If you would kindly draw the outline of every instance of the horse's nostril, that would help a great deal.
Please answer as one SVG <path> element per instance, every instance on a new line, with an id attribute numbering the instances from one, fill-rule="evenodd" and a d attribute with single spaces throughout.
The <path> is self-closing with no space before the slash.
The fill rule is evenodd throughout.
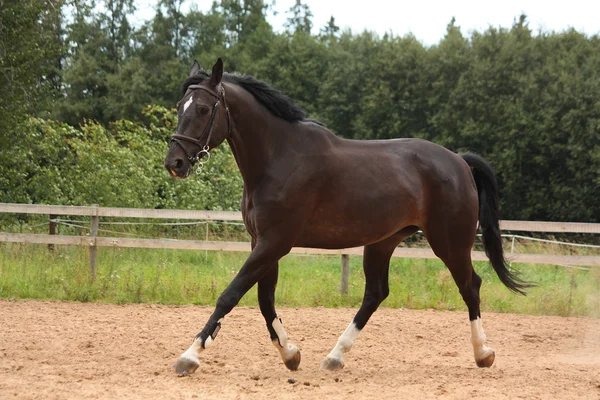
<path id="1" fill-rule="evenodd" d="M 183 164 L 183 160 L 181 159 L 176 159 L 174 163 L 174 167 L 175 169 L 179 169 Z"/>

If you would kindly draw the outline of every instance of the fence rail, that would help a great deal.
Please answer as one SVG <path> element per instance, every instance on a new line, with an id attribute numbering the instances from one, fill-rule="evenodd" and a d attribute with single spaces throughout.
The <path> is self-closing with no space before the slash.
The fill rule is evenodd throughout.
<path id="1" fill-rule="evenodd" d="M 231 242 L 169 239 L 147 239 L 98 236 L 99 217 L 147 218 L 154 219 L 179 219 L 213 221 L 242 221 L 241 212 L 190 210 L 173 210 L 118 208 L 91 206 L 64 206 L 17 204 L 0 203 L 0 213 L 15 213 L 90 216 L 90 236 L 77 236 L 32 234 L 0 233 L 0 242 L 27 243 L 34 243 L 54 245 L 86 245 L 90 251 L 91 273 L 94 277 L 96 266 L 96 255 L 98 247 L 149 248 L 229 251 L 240 252 L 250 252 L 250 244 L 246 242 Z M 501 229 L 511 231 L 541 232 L 554 233 L 600 233 L 600 224 L 563 222 L 515 221 L 501 221 Z M 583 256 L 511 253 L 506 255 L 510 262 L 600 267 L 600 256 Z M 362 255 L 363 247 L 336 250 L 303 248 L 292 248 L 291 254 L 326 254 L 342 256 L 342 292 L 347 291 L 348 274 L 347 255 Z M 398 247 L 393 253 L 393 257 L 418 258 L 437 258 L 430 249 L 423 249 Z M 487 261 L 484 252 L 472 251 L 472 259 L 478 261 Z"/>
<path id="2" fill-rule="evenodd" d="M 241 212 L 227 211 L 183 210 L 149 209 L 125 208 L 88 206 L 39 205 L 27 204 L 0 203 L 0 213 L 14 213 L 85 216 L 137 218 L 164 219 L 243 221 Z M 514 231 L 558 233 L 600 233 L 600 223 L 560 222 L 534 221 L 501 220 L 500 224 L 501 230 Z"/>
<path id="3" fill-rule="evenodd" d="M 0 233 L 0 242 L 69 245 L 81 245 L 93 247 L 173 249 L 251 252 L 250 243 L 242 242 L 211 241 L 166 239 L 151 239 L 80 236 Z M 508 253 L 507 258 L 512 262 L 562 265 L 566 264 L 577 266 L 595 266 L 600 267 L 600 257 L 590 256 L 583 256 L 540 254 Z M 319 255 L 362 255 L 363 248 L 359 247 L 333 250 L 296 247 L 290 251 L 294 254 Z M 433 259 L 438 257 L 429 249 L 399 247 L 393 252 L 393 257 L 416 258 L 422 258 Z M 472 259 L 476 261 L 488 261 L 487 257 L 484 252 L 472 251 Z"/>
<path id="4" fill-rule="evenodd" d="M 241 212 L 223 211 L 185 210 L 149 209 L 125 208 L 90 206 L 39 205 L 29 204 L 0 203 L 0 213 L 48 214 L 49 215 L 66 215 L 108 217 L 140 218 L 161 219 L 213 220 L 234 221 L 242 221 Z"/>

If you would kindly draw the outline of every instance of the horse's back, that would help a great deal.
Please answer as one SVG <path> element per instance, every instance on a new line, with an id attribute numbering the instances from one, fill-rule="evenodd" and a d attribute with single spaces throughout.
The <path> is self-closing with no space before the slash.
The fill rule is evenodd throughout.
<path id="1" fill-rule="evenodd" d="M 417 138 L 403 138 L 397 139 L 366 141 L 347 140 L 345 145 L 340 147 L 340 152 L 345 153 L 345 157 L 354 158 L 360 154 L 360 159 L 367 161 L 381 171 L 389 171 L 402 180 L 400 184 L 407 181 L 416 187 L 407 187 L 407 190 L 416 190 L 417 186 L 431 195 L 443 197 L 457 192 L 463 195 L 476 189 L 470 169 L 461 156 L 442 146 L 426 140 Z"/>

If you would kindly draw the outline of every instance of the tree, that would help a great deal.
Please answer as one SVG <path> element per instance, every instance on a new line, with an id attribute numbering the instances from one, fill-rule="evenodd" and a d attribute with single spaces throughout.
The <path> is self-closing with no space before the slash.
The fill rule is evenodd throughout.
<path id="1" fill-rule="evenodd" d="M 74 2 L 73 22 L 67 26 L 67 40 L 70 44 L 64 66 L 64 99 L 60 102 L 58 114 L 62 120 L 75 125 L 80 123 L 84 118 L 93 119 L 106 123 L 122 116 L 118 109 L 111 107 L 109 96 L 111 92 L 109 85 L 112 76 L 119 75 L 120 69 L 131 52 L 131 37 L 132 31 L 127 18 L 134 10 L 132 0 L 106 0 L 103 7 L 96 13 L 94 1 L 79 0 Z"/>
<path id="2" fill-rule="evenodd" d="M 330 19 L 326 25 L 320 29 L 320 36 L 325 42 L 329 43 L 333 42 L 337 40 L 337 36 L 340 29 L 335 23 L 335 20 L 333 16 L 331 16 Z"/>
<path id="3" fill-rule="evenodd" d="M 188 28 L 188 43 L 186 47 L 187 52 L 184 58 L 188 60 L 198 59 L 201 63 L 207 63 L 213 62 L 220 56 L 222 56 L 221 52 L 225 49 L 227 38 L 224 29 L 224 18 L 222 14 L 214 4 L 212 8 L 207 14 L 192 9 L 185 17 L 185 24 Z"/>
<path id="4" fill-rule="evenodd" d="M 39 115 L 46 111 L 55 94 L 56 87 L 60 84 L 57 77 L 61 62 L 62 49 L 61 32 L 62 12 L 63 0 L 24 0 L 22 1 L 3 1 L 0 6 L 0 141 L 4 139 L 10 129 L 23 119 L 26 113 Z"/>
<path id="5" fill-rule="evenodd" d="M 215 4 L 213 7 L 214 10 L 219 10 L 223 16 L 225 29 L 228 37 L 227 45 L 232 46 L 239 42 L 243 42 L 255 31 L 262 25 L 267 24 L 266 19 L 266 13 L 270 6 L 263 0 L 221 0 L 219 7 Z"/>
<path id="6" fill-rule="evenodd" d="M 427 97 L 426 82 L 423 75 L 427 54 L 424 46 L 411 35 L 401 38 L 389 35 L 376 42 L 375 47 L 366 59 L 367 65 L 365 72 L 362 92 L 359 102 L 359 113 L 353 122 L 354 137 L 365 139 L 384 139 L 421 136 L 422 132 L 427 131 L 427 122 L 426 115 Z"/>
<path id="7" fill-rule="evenodd" d="M 0 3 L 0 197 L 0 201 L 7 201 L 7 196 L 11 196 L 14 202 L 29 203 L 29 198 L 20 196 L 20 189 L 24 180 L 29 176 L 26 170 L 26 159 L 18 149 L 22 147 L 32 155 L 31 149 L 25 145 L 34 139 L 29 131 L 23 129 L 28 120 L 27 114 L 45 115 L 57 93 L 56 87 L 60 84 L 58 77 L 62 51 L 61 28 L 62 15 L 61 11 L 62 1 L 25 0 L 23 1 L 4 1 Z"/>
<path id="8" fill-rule="evenodd" d="M 371 32 L 364 32 L 359 35 L 353 35 L 351 31 L 345 30 L 337 41 L 328 46 L 329 61 L 327 70 L 319 77 L 320 92 L 319 101 L 319 117 L 337 134 L 347 138 L 366 137 L 358 134 L 356 127 L 356 120 L 361 117 L 362 110 L 360 109 L 365 87 L 365 78 L 369 73 L 369 66 L 375 50 L 376 37 Z"/>
<path id="9" fill-rule="evenodd" d="M 302 32 L 307 34 L 311 34 L 312 24 L 313 26 L 312 19 L 313 15 L 310 8 L 307 4 L 303 4 L 301 0 L 296 0 L 295 5 L 288 10 L 288 14 L 292 14 L 287 20 L 285 26 L 290 33 Z"/>
<path id="10" fill-rule="evenodd" d="M 107 55 L 108 59 L 112 61 L 114 70 L 111 72 L 116 72 L 121 64 L 122 65 L 130 53 L 132 29 L 127 18 L 135 11 L 133 0 L 105 0 L 104 5 L 106 12 L 100 14 L 99 18 L 101 25 L 108 31 Z"/>
<path id="11" fill-rule="evenodd" d="M 162 38 L 163 44 L 167 44 L 173 47 L 173 50 L 176 56 L 180 55 L 182 51 L 182 43 L 187 33 L 187 26 L 183 25 L 184 20 L 184 16 L 181 11 L 181 7 L 184 1 L 185 0 L 159 0 L 159 9 L 157 15 L 161 17 L 158 21 L 164 25 L 160 30 L 160 32 L 166 35 Z M 163 7 L 166 11 L 166 14 L 164 18 L 162 12 Z"/>
<path id="12" fill-rule="evenodd" d="M 223 56 L 227 70 L 251 74 L 277 87 L 339 135 L 350 138 L 372 139 L 415 137 L 431 140 L 455 151 L 476 151 L 491 161 L 500 180 L 503 218 L 600 221 L 600 108 L 600 38 L 571 31 L 532 33 L 523 14 L 508 29 L 494 27 L 465 36 L 453 18 L 442 41 L 427 48 L 411 35 L 340 32 L 332 17 L 318 35 L 313 35 L 310 8 L 300 0 L 291 8 L 286 32 L 275 32 L 265 19 L 271 3 L 264 0 L 224 0 L 214 3 L 209 12 L 183 11 L 183 0 L 161 0 L 154 17 L 135 30 L 129 23 L 133 0 L 104 0 L 98 8 L 94 0 L 72 0 L 72 16 L 62 19 L 60 0 L 25 0 L 17 5 L 13 0 L 0 3 L 0 193 L 22 201 L 82 201 L 96 196 L 110 202 L 95 189 L 68 185 L 78 177 L 59 178 L 55 171 L 62 168 L 61 159 L 70 170 L 91 173 L 94 162 L 102 166 L 103 183 L 110 186 L 111 162 L 120 165 L 113 181 L 126 185 L 118 173 L 135 171 L 135 164 L 119 163 L 118 157 L 132 154 L 118 147 L 136 143 L 152 148 L 157 130 L 129 126 L 152 118 L 140 111 L 146 106 L 172 108 L 180 97 L 180 86 L 194 58 L 206 66 Z M 177 196 L 199 206 L 185 190 L 199 189 L 182 183 L 180 193 L 166 183 L 144 183 L 158 188 L 159 206 L 177 206 Z M 84 125 L 79 129 L 26 118 L 26 114 L 45 116 L 50 112 L 72 126 Z M 33 163 L 31 168 L 14 168 L 14 157 Z M 159 157 L 139 151 L 147 157 L 160 168 Z M 78 140 L 78 158 L 72 159 L 72 145 Z M 145 188 L 137 187 L 128 192 L 134 198 L 138 190 L 146 196 Z M 124 201 L 115 186 L 109 196 Z M 43 181 L 60 182 L 56 187 L 42 185 Z M 85 197 L 76 197 L 79 190 L 89 193 Z M 85 142 L 85 135 L 101 145 Z M 132 121 L 114 123 L 125 116 Z M 47 158 L 44 165 L 35 157 Z M 152 139 L 141 139 L 147 133 Z"/>
<path id="13" fill-rule="evenodd" d="M 456 90 L 468 74 L 473 64 L 473 52 L 469 39 L 462 34 L 460 27 L 456 25 L 456 21 L 454 17 L 447 26 L 445 36 L 438 44 L 431 47 L 427 53 L 427 59 L 423 66 L 426 96 L 426 103 L 421 105 L 427 116 L 427 129 L 419 136 L 451 148 L 455 148 L 465 120 L 464 109 L 469 102 L 468 92 Z"/>

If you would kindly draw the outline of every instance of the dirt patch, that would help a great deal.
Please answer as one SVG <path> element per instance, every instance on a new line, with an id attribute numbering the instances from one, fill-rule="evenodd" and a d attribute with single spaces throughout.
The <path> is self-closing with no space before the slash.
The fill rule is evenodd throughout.
<path id="1" fill-rule="evenodd" d="M 505 314 L 484 314 L 483 319 L 489 345 L 496 349 L 496 364 L 490 369 L 477 369 L 472 356 L 468 318 L 466 312 L 418 311 L 380 308 L 345 358 L 346 368 L 338 372 L 320 371 L 319 366 L 355 313 L 356 309 L 278 309 L 291 341 L 302 349 L 302 364 L 296 373 L 286 370 L 269 339 L 265 324 L 257 307 L 236 308 L 225 320 L 219 336 L 211 348 L 202 354 L 202 365 L 191 377 L 178 378 L 168 368 L 187 347 L 213 310 L 209 307 L 190 306 L 112 305 L 25 301 L 0 301 L 0 398 L 39 399 L 91 398 L 214 399 L 311 399 L 334 398 L 354 399 L 413 398 L 553 398 L 600 398 L 600 321 L 593 319 L 525 316 Z"/>

